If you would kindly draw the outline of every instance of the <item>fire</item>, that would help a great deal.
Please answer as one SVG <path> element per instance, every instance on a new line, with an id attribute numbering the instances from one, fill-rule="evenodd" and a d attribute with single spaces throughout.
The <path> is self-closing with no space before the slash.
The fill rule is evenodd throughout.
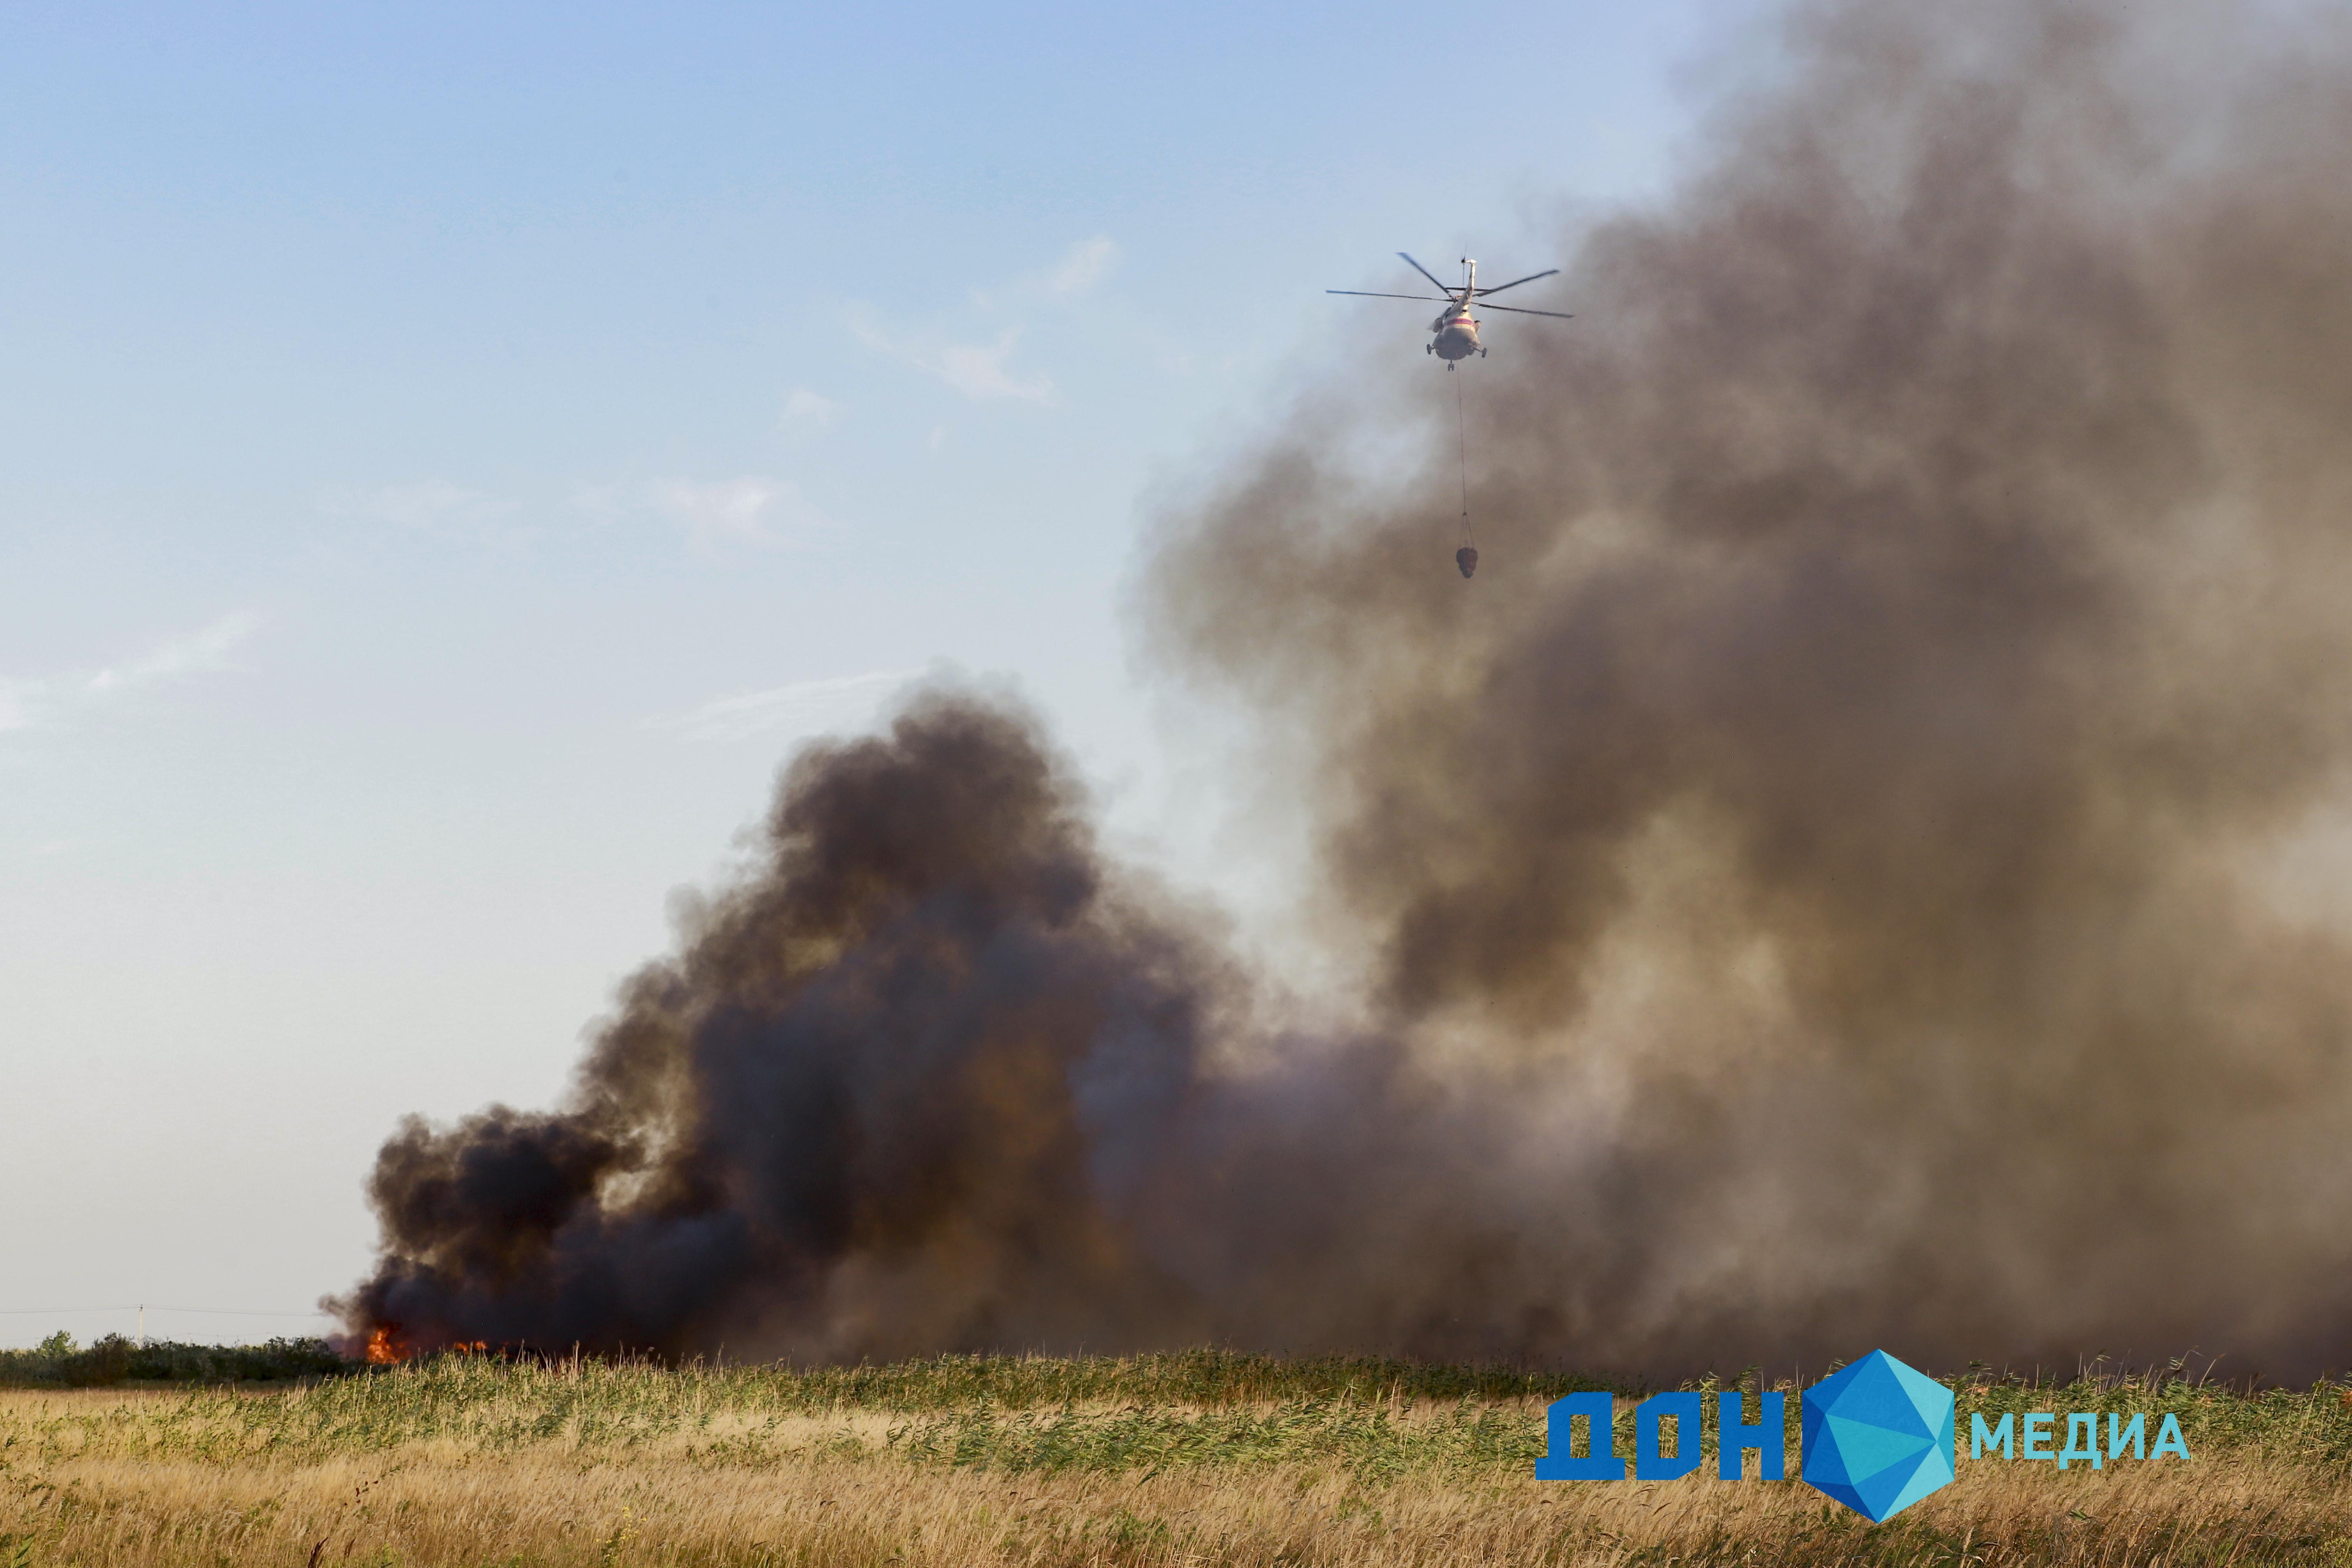
<path id="1" fill-rule="evenodd" d="M 421 1352 L 415 1344 L 403 1337 L 399 1324 L 378 1324 L 370 1331 L 363 1357 L 369 1364 L 386 1365 L 404 1363 L 416 1358 Z M 442 1353 L 459 1355 L 485 1355 L 490 1352 L 489 1342 L 460 1340 L 437 1347 Z"/>

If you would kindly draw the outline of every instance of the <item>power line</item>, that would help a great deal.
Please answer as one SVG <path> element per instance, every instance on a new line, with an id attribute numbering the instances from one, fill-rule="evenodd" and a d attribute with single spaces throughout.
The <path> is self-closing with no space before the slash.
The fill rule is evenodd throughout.
<path id="1" fill-rule="evenodd" d="M 178 1312 L 186 1314 L 288 1318 L 327 1318 L 334 1315 L 316 1309 L 304 1311 L 279 1311 L 169 1306 L 152 1303 L 112 1305 L 0 1309 L 0 1315 L 58 1315 L 76 1313 L 158 1311 Z"/>

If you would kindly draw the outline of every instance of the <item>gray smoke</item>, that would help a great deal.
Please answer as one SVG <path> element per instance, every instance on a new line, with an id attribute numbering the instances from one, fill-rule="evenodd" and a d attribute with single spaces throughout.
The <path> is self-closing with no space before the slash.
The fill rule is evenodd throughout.
<path id="1" fill-rule="evenodd" d="M 2342 1363 L 2351 1273 L 2352 922 L 2315 866 L 2352 818 L 2352 49 L 2328 19 L 2000 0 L 1963 10 L 1854 1 L 1791 12 L 1774 63 L 1727 93 L 1679 195 L 1573 237 L 1562 324 L 1491 319 L 1494 354 L 1454 377 L 1389 340 L 1160 529 L 1138 595 L 1150 646 L 1174 678 L 1256 716 L 1265 769 L 1313 841 L 1316 932 L 1365 975 L 1349 1029 L 1281 1030 L 1255 980 L 1196 916 L 1097 853 L 1080 792 L 1028 718 L 968 694 L 919 697 L 888 735 L 803 755 L 780 791 L 767 865 L 629 989 L 564 1111 L 404 1130 L 377 1168 L 385 1259 L 346 1310 L 405 1339 L 870 1353 L 1000 1345 L 1121 1349 L 1214 1338 L 1273 1347 L 1517 1356 L 1670 1372 L 1891 1351 L 1924 1363 L 2214 1352 L 2283 1376 Z M 1480 575 L 1453 572 L 1454 387 L 1466 377 Z M 1416 481 L 1378 480 L 1353 454 L 1423 453 Z"/>

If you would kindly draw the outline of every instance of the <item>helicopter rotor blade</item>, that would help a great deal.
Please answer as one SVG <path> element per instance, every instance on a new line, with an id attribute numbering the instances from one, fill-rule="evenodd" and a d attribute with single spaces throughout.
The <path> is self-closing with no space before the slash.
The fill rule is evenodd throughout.
<path id="1" fill-rule="evenodd" d="M 1327 289 L 1327 294 L 1406 300 L 1451 303 L 1451 298 L 1442 299 L 1367 291 Z"/>
<path id="2" fill-rule="evenodd" d="M 1407 253 L 1400 251 L 1398 255 L 1433 284 L 1452 298 L 1459 294 L 1460 290 L 1450 288 Z"/>
<path id="3" fill-rule="evenodd" d="M 1475 308 L 1508 313 L 1527 314 L 1560 319 L 1573 319 L 1573 313 L 1547 311 L 1519 308 L 1488 305 L 1482 302 Z"/>
<path id="4" fill-rule="evenodd" d="M 1555 268 L 1501 285 L 1476 289 L 1476 294 L 1481 297 L 1519 286 L 1524 283 L 1552 276 L 1558 275 L 1560 269 Z"/>

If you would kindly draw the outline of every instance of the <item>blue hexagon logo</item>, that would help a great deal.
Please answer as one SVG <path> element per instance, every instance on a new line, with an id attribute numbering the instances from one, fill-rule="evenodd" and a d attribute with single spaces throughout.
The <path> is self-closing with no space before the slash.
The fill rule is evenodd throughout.
<path id="1" fill-rule="evenodd" d="M 1954 1480 L 1954 1397 L 1951 1391 L 1879 1349 L 1803 1392 L 1801 1412 L 1801 1479 L 1874 1522 L 1881 1522 Z"/>

